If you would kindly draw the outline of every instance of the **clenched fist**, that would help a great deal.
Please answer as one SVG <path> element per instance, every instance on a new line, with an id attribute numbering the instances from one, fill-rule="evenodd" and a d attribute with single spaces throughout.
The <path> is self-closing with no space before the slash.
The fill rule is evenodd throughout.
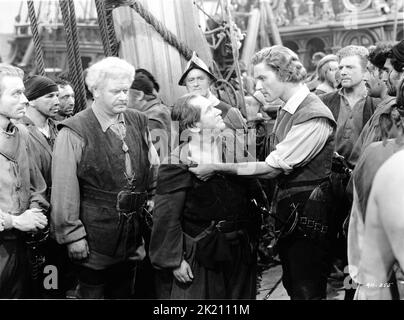
<path id="1" fill-rule="evenodd" d="M 82 239 L 75 242 L 68 244 L 67 245 L 68 254 L 70 259 L 75 260 L 82 260 L 87 258 L 90 252 L 89 251 L 88 243 L 87 243 L 86 239 Z"/>

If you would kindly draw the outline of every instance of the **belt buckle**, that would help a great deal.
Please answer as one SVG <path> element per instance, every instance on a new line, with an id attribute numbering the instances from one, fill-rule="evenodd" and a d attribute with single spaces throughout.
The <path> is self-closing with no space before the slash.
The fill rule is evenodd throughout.
<path id="1" fill-rule="evenodd" d="M 223 224 L 226 223 L 226 220 L 221 220 L 217 222 L 215 226 L 218 231 L 221 232 L 222 232 L 222 228 L 221 230 Z"/>

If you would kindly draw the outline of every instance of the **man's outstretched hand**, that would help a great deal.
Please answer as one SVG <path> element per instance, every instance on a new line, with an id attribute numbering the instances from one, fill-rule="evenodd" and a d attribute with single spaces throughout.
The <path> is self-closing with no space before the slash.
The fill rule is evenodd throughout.
<path id="1" fill-rule="evenodd" d="M 206 181 L 210 179 L 215 173 L 215 169 L 214 164 L 199 164 L 195 166 L 191 166 L 189 169 L 192 173 L 196 175 L 197 178 L 203 181 Z"/>

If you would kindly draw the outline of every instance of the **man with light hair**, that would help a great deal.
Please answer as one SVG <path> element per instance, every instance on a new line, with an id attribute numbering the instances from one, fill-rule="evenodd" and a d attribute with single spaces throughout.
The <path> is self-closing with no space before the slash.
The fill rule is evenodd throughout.
<path id="1" fill-rule="evenodd" d="M 10 65 L 0 64 L 0 299 L 30 298 L 30 281 L 29 276 L 30 272 L 27 248 L 24 240 L 27 233 L 44 229 L 48 223 L 45 214 L 49 206 L 45 198 L 46 184 L 33 159 L 32 152 L 29 142 L 29 133 L 23 124 L 14 124 L 11 120 L 19 120 L 24 116 L 28 101 L 24 94 L 23 71 Z"/>
<path id="2" fill-rule="evenodd" d="M 349 160 L 354 148 L 353 148 L 360 135 L 363 128 L 372 115 L 380 100 L 369 96 L 366 88 L 364 79 L 367 74 L 368 57 L 369 53 L 365 47 L 361 46 L 350 45 L 341 49 L 337 52 L 341 82 L 341 87 L 338 91 L 321 96 L 322 100 L 331 110 L 337 123 L 335 138 L 335 151 L 337 155 L 333 169 L 332 180 L 334 187 L 336 199 L 335 204 L 337 211 L 338 240 L 334 247 L 336 274 L 343 277 L 342 271 L 347 264 L 346 239 L 343 235 L 342 228 L 343 223 L 350 212 L 351 202 L 345 190 L 350 177 L 348 171 L 353 168 L 347 161 Z"/>
<path id="3" fill-rule="evenodd" d="M 326 299 L 329 243 L 333 235 L 333 213 L 328 204 L 329 190 L 328 176 L 331 170 L 331 161 L 334 148 L 334 135 L 335 121 L 330 111 L 315 94 L 311 93 L 303 82 L 306 76 L 306 71 L 296 54 L 288 48 L 277 45 L 263 49 L 255 54 L 252 60 L 256 89 L 270 102 L 280 99 L 285 103 L 278 111 L 277 119 L 270 142 L 270 152 L 265 161 L 259 162 L 202 164 L 189 169 L 200 178 L 205 180 L 217 172 L 270 179 L 275 179 L 276 187 L 272 208 L 279 220 L 275 224 L 275 228 L 279 235 L 277 247 L 283 270 L 282 282 L 292 300 Z"/>
<path id="4" fill-rule="evenodd" d="M 51 216 L 51 231 L 59 244 L 66 244 L 69 256 L 78 266 L 79 283 L 77 293 L 78 298 L 129 298 L 133 292 L 133 282 L 136 261 L 143 258 L 142 239 L 139 230 L 139 221 L 150 195 L 150 181 L 154 181 L 154 170 L 159 161 L 152 143 L 147 124 L 147 117 L 136 110 L 128 110 L 128 93 L 135 74 L 135 68 L 124 60 L 114 57 L 108 57 L 89 67 L 86 79 L 87 84 L 94 97 L 94 102 L 92 106 L 59 124 L 60 133 L 56 140 L 52 172 L 53 187 L 51 201 L 53 209 Z"/>

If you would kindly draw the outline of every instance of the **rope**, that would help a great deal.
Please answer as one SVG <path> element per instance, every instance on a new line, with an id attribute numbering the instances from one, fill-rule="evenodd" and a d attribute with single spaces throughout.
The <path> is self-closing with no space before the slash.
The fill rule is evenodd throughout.
<path id="1" fill-rule="evenodd" d="M 119 47 L 116 37 L 113 19 L 112 12 L 112 10 L 107 10 L 106 13 L 105 17 L 107 26 L 107 30 L 109 42 L 112 57 L 113 56 L 114 56 L 118 57 Z"/>
<path id="2" fill-rule="evenodd" d="M 37 20 L 35 12 L 34 4 L 32 0 L 28 0 L 30 1 L 27 1 L 28 10 L 30 21 L 31 29 L 33 37 L 35 51 L 36 69 L 36 73 L 43 76 L 45 75 L 45 69 L 42 49 L 38 30 Z"/>
<path id="3" fill-rule="evenodd" d="M 78 92 L 80 92 L 79 96 L 74 99 L 77 99 L 80 110 L 86 106 L 86 97 L 84 80 L 83 75 L 83 70 L 81 58 L 77 27 L 76 20 L 75 8 L 73 0 L 68 0 L 69 7 L 70 11 L 70 17 L 73 45 L 74 54 L 75 58 L 75 63 L 77 78 L 77 82 Z"/>
<path id="4" fill-rule="evenodd" d="M 105 15 L 105 10 L 104 1 L 102 0 L 95 0 L 96 10 L 97 10 L 98 24 L 99 24 L 102 43 L 103 43 L 104 53 L 106 57 L 111 56 L 112 54 L 107 28 L 107 23 Z"/>
<path id="5" fill-rule="evenodd" d="M 73 87 L 75 92 L 75 113 L 80 111 L 86 107 L 85 92 L 84 83 L 82 73 L 82 65 L 78 43 L 77 34 L 77 27 L 75 23 L 75 19 L 74 5 L 72 0 L 59 0 L 59 4 L 61 9 L 62 15 L 63 23 L 65 27 L 69 69 L 69 77 L 72 82 Z"/>
<path id="6" fill-rule="evenodd" d="M 192 50 L 188 48 L 186 44 L 178 40 L 175 34 L 168 30 L 159 20 L 154 17 L 152 13 L 144 8 L 143 5 L 136 0 L 129 0 L 129 6 L 132 8 L 148 23 L 161 35 L 164 40 L 177 49 L 182 56 L 187 60 L 190 60 L 192 56 Z"/>

